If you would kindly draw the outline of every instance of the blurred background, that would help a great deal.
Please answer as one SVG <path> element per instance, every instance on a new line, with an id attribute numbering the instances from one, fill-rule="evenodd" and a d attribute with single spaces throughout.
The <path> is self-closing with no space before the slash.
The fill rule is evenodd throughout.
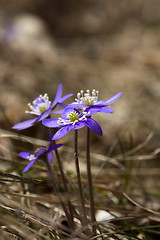
<path id="1" fill-rule="evenodd" d="M 156 144 L 158 147 L 160 136 L 160 128 L 159 121 L 160 113 L 159 109 L 160 91 L 160 0 L 119 0 L 121 1 L 113 0 L 81 0 L 77 1 L 73 0 L 37 0 L 33 1 L 27 0 L 22 1 L 18 0 L 11 1 L 7 0 L 1 0 L 0 7 L 0 122 L 0 128 L 11 130 L 11 125 L 30 118 L 24 113 L 27 108 L 27 103 L 30 102 L 40 94 L 47 92 L 51 100 L 53 100 L 58 86 L 62 81 L 64 88 L 63 94 L 73 93 L 75 98 L 78 91 L 95 88 L 100 91 L 99 100 L 106 100 L 118 92 L 122 91 L 123 95 L 113 104 L 114 114 L 97 114 L 95 117 L 101 125 L 103 129 L 104 135 L 103 139 L 97 138 L 104 144 L 111 144 L 117 137 L 122 136 L 126 143 L 132 134 L 135 144 L 143 141 L 150 132 L 154 131 L 154 139 L 148 147 L 153 148 Z M 30 134 L 35 136 L 37 132 L 32 130 L 22 131 L 22 133 Z M 67 102 L 75 100 L 70 98 Z"/>

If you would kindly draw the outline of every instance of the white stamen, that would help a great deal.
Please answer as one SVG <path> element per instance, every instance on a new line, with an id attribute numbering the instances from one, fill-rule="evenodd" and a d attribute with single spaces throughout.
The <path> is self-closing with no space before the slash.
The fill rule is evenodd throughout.
<path id="1" fill-rule="evenodd" d="M 49 98 L 47 94 L 45 92 L 44 96 L 40 95 L 38 95 L 40 96 L 31 103 L 33 104 L 28 103 L 28 105 L 31 110 L 32 111 L 25 111 L 25 113 L 35 114 L 36 115 L 40 115 L 48 110 L 51 104 L 51 101 L 49 101 Z"/>
<path id="2" fill-rule="evenodd" d="M 30 154 L 32 155 L 28 156 L 28 160 L 31 161 L 35 158 L 35 155 L 34 154 Z"/>
<path id="3" fill-rule="evenodd" d="M 90 90 L 86 90 L 86 92 L 85 94 L 83 90 L 82 90 L 78 93 L 77 94 L 77 98 L 74 100 L 80 104 L 84 104 L 90 106 L 94 105 L 98 100 L 98 95 L 99 91 L 97 91 L 94 89 L 93 88 L 92 93 L 90 93 Z"/>
<path id="4" fill-rule="evenodd" d="M 75 125 L 75 123 L 76 123 L 83 120 L 87 120 L 87 119 L 86 115 L 89 113 L 85 112 L 81 112 L 83 113 L 81 117 L 78 116 L 81 114 L 79 114 L 74 110 L 70 112 L 67 116 L 68 119 L 57 118 L 60 119 L 56 122 L 59 124 L 66 125 L 70 124 Z"/>

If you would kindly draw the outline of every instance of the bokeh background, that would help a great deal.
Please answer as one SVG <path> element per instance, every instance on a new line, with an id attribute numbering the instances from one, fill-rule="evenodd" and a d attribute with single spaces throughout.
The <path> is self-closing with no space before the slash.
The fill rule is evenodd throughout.
<path id="1" fill-rule="evenodd" d="M 53 100 L 58 85 L 62 82 L 64 87 L 64 94 L 73 93 L 75 97 L 77 92 L 82 89 L 85 90 L 94 88 L 100 91 L 100 100 L 106 100 L 118 92 L 123 91 L 123 95 L 112 106 L 115 112 L 111 115 L 103 114 L 97 114 L 95 117 L 102 126 L 104 134 L 103 140 L 98 139 L 103 144 L 111 144 L 115 138 L 121 136 L 126 143 L 132 134 L 135 144 L 143 141 L 150 132 L 154 131 L 154 139 L 149 146 L 152 150 L 154 146 L 158 146 L 160 138 L 160 126 L 159 122 L 160 116 L 159 106 L 160 94 L 160 0 L 119 0 L 121 1 L 113 0 L 78 0 L 37 0 L 33 1 L 25 0 L 22 1 L 18 0 L 11 1 L 7 0 L 1 0 L 0 5 L 0 118 L 0 127 L 7 130 L 11 130 L 11 126 L 17 122 L 30 118 L 24 113 L 27 108 L 27 103 L 30 102 L 40 94 L 47 92 L 51 100 Z M 35 131 L 29 130 L 21 133 L 36 135 Z M 70 101 L 74 101 L 73 97 Z"/>

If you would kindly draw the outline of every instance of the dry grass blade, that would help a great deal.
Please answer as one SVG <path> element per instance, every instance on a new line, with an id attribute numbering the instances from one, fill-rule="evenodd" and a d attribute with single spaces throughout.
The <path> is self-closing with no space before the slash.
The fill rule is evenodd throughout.
<path id="1" fill-rule="evenodd" d="M 138 203 L 136 202 L 132 199 L 125 193 L 122 194 L 132 203 L 136 206 L 148 212 L 160 217 L 160 213 L 157 212 L 142 206 Z"/>
<path id="2" fill-rule="evenodd" d="M 151 142 L 152 137 L 153 139 L 154 134 L 155 133 L 151 132 L 149 134 L 144 141 L 144 142 L 141 143 L 132 149 L 124 153 L 123 156 L 131 155 L 137 152 L 149 143 L 150 140 Z M 122 155 L 118 155 L 117 158 L 122 157 Z"/>
<path id="3" fill-rule="evenodd" d="M 47 146 L 48 142 L 44 140 L 38 139 L 31 137 L 15 133 L 11 133 L 11 132 L 6 130 L 0 129 L 0 137 L 5 138 L 12 138 L 23 141 L 31 143 L 36 145 L 43 146 Z"/>

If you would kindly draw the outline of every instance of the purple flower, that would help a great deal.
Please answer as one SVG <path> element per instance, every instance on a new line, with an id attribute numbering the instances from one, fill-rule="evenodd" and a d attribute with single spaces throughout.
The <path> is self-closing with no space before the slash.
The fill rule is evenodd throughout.
<path id="1" fill-rule="evenodd" d="M 50 138 L 50 143 L 48 148 L 42 148 L 34 153 L 35 154 L 32 154 L 28 152 L 20 152 L 20 154 L 19 154 L 21 157 L 30 161 L 28 165 L 24 168 L 23 173 L 29 170 L 29 169 L 33 164 L 36 160 L 41 159 L 39 160 L 43 160 L 44 155 L 48 156 L 47 157 L 47 159 L 50 163 L 53 159 L 53 155 L 52 150 L 54 150 L 62 146 L 64 144 L 57 144 L 53 146 L 52 141 Z"/>
<path id="2" fill-rule="evenodd" d="M 26 113 L 28 113 L 36 115 L 37 117 L 34 118 L 14 125 L 12 128 L 13 129 L 21 130 L 24 129 L 28 128 L 36 124 L 36 123 L 41 121 L 47 117 L 48 117 L 53 108 L 55 108 L 57 104 L 60 104 L 69 97 L 73 95 L 72 94 L 64 95 L 66 96 L 62 97 L 63 86 L 62 82 L 58 87 L 56 95 L 54 100 L 52 104 L 51 105 L 51 100 L 50 102 L 47 94 L 44 94 L 44 96 L 41 95 L 34 100 L 32 106 L 29 102 L 28 106 L 30 107 L 31 111 L 26 111 Z"/>
<path id="3" fill-rule="evenodd" d="M 62 114 L 62 118 L 54 119 L 46 119 L 42 121 L 42 124 L 46 126 L 46 127 L 53 128 L 61 127 L 55 134 L 53 137 L 53 140 L 56 140 L 61 138 L 66 135 L 69 131 L 79 129 L 85 126 L 86 126 L 92 130 L 94 132 L 99 135 L 102 135 L 102 130 L 100 126 L 96 121 L 92 119 L 88 116 L 87 112 L 83 111 L 80 112 L 76 109 L 72 107 L 66 107 L 63 112 Z"/>
<path id="4" fill-rule="evenodd" d="M 107 106 L 109 105 L 118 99 L 122 93 L 123 92 L 120 92 L 112 97 L 106 101 L 98 101 L 98 96 L 99 92 L 94 89 L 93 89 L 91 94 L 89 90 L 87 90 L 85 94 L 83 90 L 81 90 L 77 95 L 77 97 L 73 103 L 72 103 L 68 105 L 77 109 L 85 109 L 85 110 L 88 114 L 88 116 L 94 115 L 93 114 L 98 112 L 105 113 L 113 113 L 113 109 Z"/>

